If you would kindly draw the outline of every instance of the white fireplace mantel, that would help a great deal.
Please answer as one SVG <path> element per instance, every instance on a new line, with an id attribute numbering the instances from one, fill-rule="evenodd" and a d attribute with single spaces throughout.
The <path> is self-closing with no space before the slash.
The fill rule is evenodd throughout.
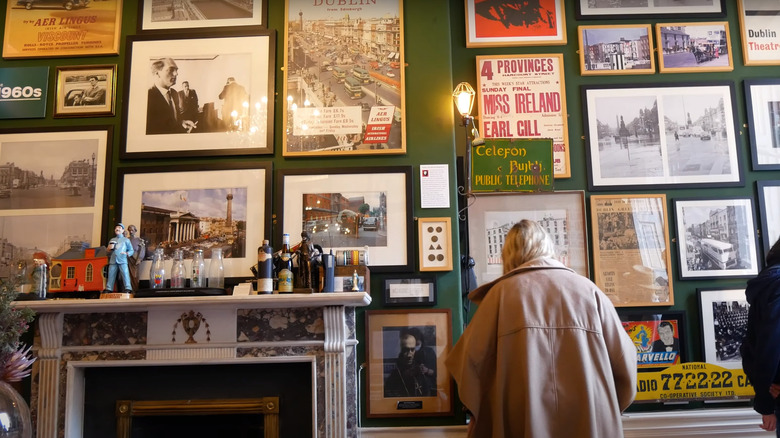
<path id="1" fill-rule="evenodd" d="M 357 401 L 355 308 L 369 305 L 372 297 L 364 292 L 296 294 L 252 296 L 174 297 L 121 299 L 18 301 L 14 305 L 34 309 L 38 316 L 34 350 L 37 359 L 33 372 L 31 404 L 38 438 L 80 438 L 83 419 L 83 374 L 85 368 L 97 366 L 118 366 L 183 365 L 210 363 L 262 363 L 283 361 L 312 363 L 313 389 L 313 437 L 343 437 L 354 435 L 357 429 Z M 185 322 L 195 314 L 198 323 L 185 328 Z"/>

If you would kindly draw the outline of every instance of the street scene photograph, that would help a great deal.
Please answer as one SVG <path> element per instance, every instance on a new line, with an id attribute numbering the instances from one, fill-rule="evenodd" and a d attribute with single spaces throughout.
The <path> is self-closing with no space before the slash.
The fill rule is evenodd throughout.
<path id="1" fill-rule="evenodd" d="M 751 241 L 751 232 L 752 222 L 747 219 L 753 216 L 749 216 L 745 205 L 718 201 L 709 203 L 703 202 L 695 202 L 699 205 L 682 206 L 681 224 L 677 226 L 684 229 L 684 249 L 685 271 L 698 272 L 707 271 L 756 270 L 755 242 Z"/>
<path id="2" fill-rule="evenodd" d="M 309 234 L 312 243 L 327 248 L 359 247 L 363 246 L 374 247 L 387 247 L 386 192 L 344 192 L 342 193 L 303 193 L 302 229 Z"/>
<path id="3" fill-rule="evenodd" d="M 646 70 L 649 74 L 654 72 L 652 45 L 649 25 L 642 26 L 586 27 L 581 30 L 581 45 L 584 55 L 583 72 L 600 72 L 605 73 L 613 71 L 641 72 Z"/>
<path id="4" fill-rule="evenodd" d="M 729 47 L 728 32 L 724 24 L 708 24 L 704 24 L 673 26 L 657 26 L 659 51 L 662 55 L 660 62 L 660 68 L 662 72 L 666 69 L 684 69 L 693 68 L 699 70 L 731 70 L 732 66 Z"/>

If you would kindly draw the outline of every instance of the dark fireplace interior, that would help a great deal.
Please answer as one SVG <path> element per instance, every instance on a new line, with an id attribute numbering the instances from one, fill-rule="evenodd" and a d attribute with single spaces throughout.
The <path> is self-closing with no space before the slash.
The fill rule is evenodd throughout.
<path id="1" fill-rule="evenodd" d="M 116 436 L 117 426 L 115 412 L 117 400 L 168 400 L 279 397 L 279 424 L 281 436 L 312 436 L 314 428 L 312 421 L 312 399 L 313 395 L 312 366 L 310 362 L 153 366 L 125 367 L 89 367 L 85 369 L 84 438 L 103 438 Z M 243 437 L 257 437 L 263 421 L 259 416 L 245 415 L 206 415 L 197 417 L 195 422 L 200 425 L 198 435 L 184 434 L 190 438 L 220 436 Z M 173 426 L 188 416 L 166 416 L 153 419 L 155 429 Z M 134 436 L 152 437 L 151 430 L 136 435 L 134 419 Z M 206 428 L 216 428 L 220 433 L 211 435 Z M 171 425 L 160 424 L 169 420 Z M 230 434 L 224 434 L 230 428 Z"/>

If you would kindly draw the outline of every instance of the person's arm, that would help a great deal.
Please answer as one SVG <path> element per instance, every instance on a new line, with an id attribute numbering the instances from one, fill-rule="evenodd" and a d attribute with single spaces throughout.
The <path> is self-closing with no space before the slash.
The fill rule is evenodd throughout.
<path id="1" fill-rule="evenodd" d="M 612 370 L 618 402 L 621 411 L 626 409 L 633 401 L 636 395 L 637 372 L 636 347 L 624 328 L 611 301 L 601 291 L 597 290 L 597 295 L 599 302 L 603 334 Z"/>

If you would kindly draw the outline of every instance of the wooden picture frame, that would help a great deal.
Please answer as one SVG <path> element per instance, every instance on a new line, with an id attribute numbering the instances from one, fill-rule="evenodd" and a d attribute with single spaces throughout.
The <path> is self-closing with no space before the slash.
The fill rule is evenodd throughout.
<path id="1" fill-rule="evenodd" d="M 636 25 L 610 25 L 578 26 L 580 70 L 581 76 L 603 75 L 654 74 L 656 70 L 651 24 L 638 24 Z"/>
<path id="2" fill-rule="evenodd" d="M 673 1 L 661 0 L 650 0 L 641 5 L 632 2 L 623 7 L 622 2 L 616 2 L 608 0 L 579 0 L 576 4 L 576 18 L 581 19 L 591 19 L 595 20 L 614 19 L 625 17 L 629 19 L 690 16 L 692 18 L 714 18 L 726 16 L 726 0 L 713 0 L 711 4 L 695 5 L 681 5 Z"/>
<path id="3" fill-rule="evenodd" d="M 339 26 L 332 26 L 329 16 L 334 9 L 322 3 L 305 0 L 285 0 L 284 59 L 284 113 L 283 157 L 296 157 L 368 155 L 397 155 L 406 153 L 404 18 L 402 0 L 384 0 L 377 2 L 362 2 L 358 12 L 342 14 Z M 346 28 L 356 29 L 348 36 L 341 31 Z"/>
<path id="4" fill-rule="evenodd" d="M 492 2 L 481 0 L 466 0 L 466 47 L 470 48 L 479 47 L 497 47 L 531 45 L 539 46 L 550 45 L 566 45 L 566 38 L 565 12 L 563 0 L 542 0 L 538 2 L 539 8 L 526 5 L 493 5 Z"/>
<path id="5" fill-rule="evenodd" d="M 687 362 L 687 344 L 685 312 L 672 310 L 660 311 L 625 311 L 621 309 L 619 314 L 623 327 L 634 343 L 637 349 L 637 369 L 642 370 L 665 368 Z"/>
<path id="6" fill-rule="evenodd" d="M 539 54 L 532 55 L 476 56 L 476 67 L 479 111 L 481 115 L 478 128 L 484 138 L 553 138 L 553 161 L 555 178 L 570 178 L 571 174 L 565 84 L 563 69 L 563 54 Z"/>
<path id="7" fill-rule="evenodd" d="M 56 95 L 54 107 L 54 118 L 69 117 L 88 117 L 115 116 L 116 84 L 116 65 L 85 65 L 83 66 L 57 66 L 56 71 Z M 94 78 L 94 85 L 91 84 Z"/>
<path id="8" fill-rule="evenodd" d="M 761 79 L 745 79 L 743 83 L 747 110 L 747 123 L 749 143 L 750 144 L 753 170 L 780 170 L 780 80 L 772 78 L 763 78 Z"/>
<path id="9" fill-rule="evenodd" d="M 733 81 L 692 83 L 640 85 L 586 85 L 582 87 L 586 145 L 589 150 L 586 154 L 589 190 L 630 189 L 666 189 L 688 187 L 744 187 L 741 160 L 737 140 L 736 97 Z"/>
<path id="10" fill-rule="evenodd" d="M 626 194 L 622 195 L 590 195 L 593 256 L 594 262 L 594 282 L 611 300 L 616 307 L 643 306 L 670 306 L 674 304 L 668 223 L 665 194 Z"/>
<path id="11" fill-rule="evenodd" d="M 478 285 L 482 285 L 501 276 L 503 272 L 501 253 L 505 236 L 513 224 L 523 219 L 536 220 L 549 232 L 555 243 L 557 258 L 565 265 L 584 277 L 589 277 L 587 238 L 584 191 L 557 191 L 548 193 L 494 193 L 476 194 L 472 203 L 467 210 L 469 244 L 465 251 L 476 261 L 474 271 Z"/>
<path id="12" fill-rule="evenodd" d="M 444 361 L 451 345 L 451 309 L 411 309 L 407 310 L 366 310 L 366 354 L 368 366 L 366 397 L 367 418 L 385 417 L 449 416 L 453 414 L 454 396 L 452 379 L 447 371 Z M 423 375 L 422 367 L 413 377 L 417 384 L 409 385 L 399 367 L 424 365 L 427 372 Z M 415 351 L 415 340 L 421 338 L 419 351 Z"/>
<path id="13" fill-rule="evenodd" d="M 146 241 L 146 257 L 138 268 L 139 280 L 149 280 L 152 253 L 163 242 L 166 272 L 171 272 L 174 249 L 183 249 L 185 260 L 191 260 L 195 249 L 203 249 L 205 259 L 210 258 L 211 248 L 222 247 L 225 278 L 247 279 L 253 275 L 248 268 L 257 263 L 255 246 L 271 233 L 271 162 L 237 162 L 166 166 L 122 167 L 118 169 L 118 197 L 121 201 L 116 217 L 126 225 L 137 224 L 138 236 Z"/>
<path id="14" fill-rule="evenodd" d="M 273 154 L 275 32 L 271 31 L 227 32 L 200 34 L 133 35 L 127 39 L 125 86 L 127 97 L 123 105 L 121 159 L 221 156 L 259 154 Z M 175 109 L 169 109 L 170 102 L 161 90 L 171 82 L 172 70 L 176 72 L 173 85 Z M 184 98 L 184 81 L 193 93 L 189 99 Z M 176 119 L 170 116 L 171 111 L 176 114 Z"/>
<path id="15" fill-rule="evenodd" d="M 697 288 L 700 313 L 702 340 L 702 356 L 704 362 L 712 364 L 729 369 L 742 369 L 742 362 L 740 347 L 747 330 L 747 316 L 749 307 L 745 295 L 745 288 Z"/>
<path id="16" fill-rule="evenodd" d="M 434 306 L 437 302 L 437 294 L 436 277 L 433 275 L 415 275 L 400 277 L 395 276 L 383 279 L 383 306 Z"/>
<path id="17" fill-rule="evenodd" d="M 728 21 L 716 22 L 662 23 L 656 24 L 656 37 L 658 42 L 659 68 L 660 73 L 692 73 L 733 71 L 733 61 Z"/>
<path id="18" fill-rule="evenodd" d="M 434 218 L 418 218 L 419 269 L 421 272 L 430 271 L 451 271 L 453 268 L 452 253 L 451 220 L 449 217 L 438 217 Z"/>
<path id="19" fill-rule="evenodd" d="M 367 250 L 370 255 L 368 266 L 372 273 L 397 272 L 411 272 L 414 266 L 413 237 L 413 223 L 412 170 L 410 166 L 379 167 L 298 169 L 278 169 L 276 183 L 276 209 L 278 213 L 277 241 L 281 242 L 283 233 L 290 234 L 293 246 L 309 221 L 322 224 L 323 232 L 310 233 L 312 243 L 321 246 L 325 252 L 343 250 Z M 379 217 L 377 230 L 366 230 L 360 224 L 364 217 Z"/>
<path id="20" fill-rule="evenodd" d="M 766 256 L 772 246 L 780 237 L 780 180 L 756 180 L 759 208 L 759 214 L 761 226 L 760 233 L 763 245 L 763 250 L 762 254 Z"/>
<path id="21" fill-rule="evenodd" d="M 3 41 L 3 58 L 11 59 L 51 57 L 77 57 L 119 54 L 122 19 L 123 0 L 92 1 L 88 0 L 53 1 L 29 0 L 8 0 L 6 4 L 5 29 Z"/>
<path id="22" fill-rule="evenodd" d="M 732 198 L 675 199 L 674 204 L 679 254 L 678 260 L 680 265 L 679 273 L 682 280 L 692 279 L 749 278 L 759 274 L 760 264 L 757 256 L 756 231 L 753 201 L 750 197 L 730 197 Z"/>
<path id="23" fill-rule="evenodd" d="M 206 5 L 210 8 L 204 10 L 198 6 L 198 2 L 191 3 L 186 7 L 181 7 L 175 10 L 171 10 L 171 2 L 167 0 L 138 0 L 138 18 L 137 27 L 138 33 L 149 31 L 163 31 L 180 30 L 184 31 L 199 30 L 206 28 L 216 28 L 256 26 L 267 27 L 267 0 L 251 0 L 223 5 Z"/>
<path id="24" fill-rule="evenodd" d="M 780 65 L 780 56 L 777 52 L 777 48 L 780 43 L 780 37 L 776 31 L 780 26 L 780 6 L 763 0 L 738 0 L 738 13 L 742 45 L 743 61 L 746 66 Z"/>

